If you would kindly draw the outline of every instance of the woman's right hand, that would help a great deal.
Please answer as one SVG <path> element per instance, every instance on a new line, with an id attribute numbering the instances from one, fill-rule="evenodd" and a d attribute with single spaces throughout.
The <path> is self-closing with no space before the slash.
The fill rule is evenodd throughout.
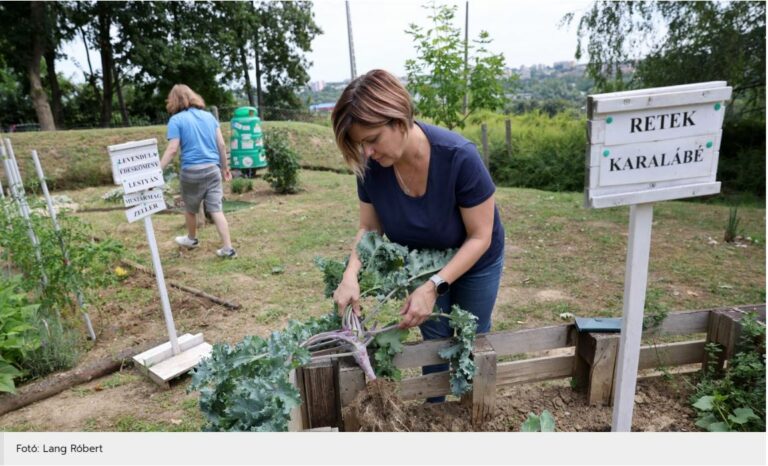
<path id="1" fill-rule="evenodd" d="M 358 281 L 356 277 L 347 277 L 345 276 L 333 294 L 333 299 L 337 307 L 339 314 L 343 316 L 343 314 L 347 306 L 351 306 L 356 316 L 360 317 L 360 290 Z"/>

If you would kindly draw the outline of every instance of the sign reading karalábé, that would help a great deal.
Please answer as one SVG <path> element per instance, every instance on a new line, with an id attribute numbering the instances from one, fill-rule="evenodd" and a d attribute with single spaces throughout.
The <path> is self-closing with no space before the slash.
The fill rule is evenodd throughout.
<path id="1" fill-rule="evenodd" d="M 596 95 L 589 98 L 587 177 L 586 203 L 588 207 L 609 207 L 719 193 L 720 184 L 715 180 L 725 105 L 732 92 L 722 81 L 689 85 Z"/>

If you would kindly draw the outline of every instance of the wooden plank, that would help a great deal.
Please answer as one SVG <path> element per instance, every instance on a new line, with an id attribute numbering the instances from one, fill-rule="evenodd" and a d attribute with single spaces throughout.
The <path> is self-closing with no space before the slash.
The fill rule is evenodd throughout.
<path id="1" fill-rule="evenodd" d="M 670 313 L 662 322 L 658 327 L 649 329 L 643 333 L 643 337 L 654 335 L 685 335 L 706 332 L 710 311 L 708 308 L 707 310 L 699 310 L 678 312 Z"/>
<path id="2" fill-rule="evenodd" d="M 197 365 L 202 359 L 209 356 L 212 350 L 212 346 L 210 344 L 203 342 L 155 365 L 149 368 L 149 376 L 157 383 L 164 387 L 168 387 L 168 381 L 182 374 L 187 372 Z"/>
<path id="3" fill-rule="evenodd" d="M 503 356 L 571 346 L 575 346 L 575 341 L 569 336 L 572 325 L 568 324 L 552 326 L 538 328 L 492 333 L 487 334 L 487 338 L 493 347 L 498 356 Z"/>
<path id="4" fill-rule="evenodd" d="M 596 190 L 591 190 L 590 206 L 594 208 L 599 208 L 614 207 L 635 204 L 648 203 L 716 194 L 720 192 L 720 182 L 704 182 L 706 183 L 691 184 L 665 188 L 631 192 L 623 194 L 600 195 Z"/>
<path id="5" fill-rule="evenodd" d="M 712 102 L 722 102 L 730 100 L 732 92 L 730 87 L 715 88 L 672 92 L 662 94 L 630 96 L 626 95 L 615 98 L 607 98 L 599 99 L 596 103 L 595 113 L 600 114 L 641 110 L 646 109 L 657 109 L 693 105 Z"/>
<path id="6" fill-rule="evenodd" d="M 154 366 L 156 364 L 173 356 L 172 350 L 170 342 L 166 342 L 133 357 L 134 361 L 138 364 L 147 368 Z M 190 334 L 184 334 L 177 339 L 181 351 L 183 352 L 204 342 L 203 334 L 199 333 L 194 335 Z"/>
<path id="7" fill-rule="evenodd" d="M 291 432 L 298 432 L 304 430 L 304 427 L 302 417 L 302 404 L 292 409 L 290 415 L 288 426 L 288 430 Z M 292 369 L 289 374 L 289 382 L 301 392 L 300 386 L 298 383 L 297 369 Z"/>
<path id="8" fill-rule="evenodd" d="M 339 362 L 339 396 L 342 409 L 352 403 L 359 392 L 365 389 L 366 385 L 365 375 L 358 365 L 351 358 L 342 358 Z"/>
<path id="9" fill-rule="evenodd" d="M 639 370 L 662 367 L 678 366 L 688 364 L 700 363 L 704 360 L 705 353 L 704 349 L 706 340 L 701 340 L 680 342 L 657 345 L 647 345 L 640 348 Z"/>
<path id="10" fill-rule="evenodd" d="M 594 350 L 592 358 L 589 362 L 590 366 L 587 390 L 587 400 L 589 405 L 610 405 L 617 359 L 620 337 L 618 334 L 607 334 L 593 333 L 588 335 L 588 338 L 594 339 Z"/>
<path id="11" fill-rule="evenodd" d="M 497 387 L 501 387 L 510 385 L 535 382 L 558 379 L 572 376 L 573 361 L 574 355 L 558 356 L 540 358 L 502 363 L 497 364 Z"/>
<path id="12" fill-rule="evenodd" d="M 572 374 L 574 389 L 578 391 L 585 391 L 588 386 L 590 363 L 594 353 L 594 338 L 588 338 L 589 333 L 577 333 L 576 340 L 576 345 L 573 363 L 573 369 Z"/>
<path id="13" fill-rule="evenodd" d="M 492 416 L 495 408 L 496 394 L 497 357 L 493 347 L 487 339 L 487 336 L 480 336 L 476 341 L 474 347 L 474 355 L 475 371 L 473 376 L 472 401 L 472 423 L 476 426 L 480 425 Z"/>
<path id="14" fill-rule="evenodd" d="M 341 420 L 344 432 L 355 432 L 360 430 L 360 423 L 353 410 L 346 410 L 344 409 L 352 403 L 358 394 L 366 389 L 366 382 L 364 373 L 351 358 L 344 358 L 339 361 L 338 378 L 338 388 L 339 398 L 338 402 L 341 412 Z"/>
<path id="15" fill-rule="evenodd" d="M 405 401 L 446 395 L 450 393 L 449 372 L 445 371 L 406 379 L 399 383 L 398 392 L 401 399 Z"/>
<path id="16" fill-rule="evenodd" d="M 539 328 L 489 333 L 484 335 L 492 346 L 498 356 L 538 351 L 575 345 L 575 340 L 568 336 L 573 325 L 565 324 Z M 439 340 L 431 340 L 405 345 L 404 350 L 394 358 L 394 364 L 399 368 L 414 368 L 429 365 L 445 363 L 445 361 L 437 355 L 438 351 L 451 345 L 449 338 Z"/>
<path id="17" fill-rule="evenodd" d="M 728 86 L 726 81 L 711 81 L 709 82 L 688 84 L 682 85 L 658 87 L 616 92 L 614 92 L 588 95 L 588 102 L 591 100 L 595 102 L 602 101 L 606 99 L 613 99 L 619 97 L 634 97 L 648 95 L 666 94 L 670 92 L 672 87 L 678 92 L 710 89 Z M 592 119 L 592 116 L 588 114 L 588 119 Z"/>
<path id="18" fill-rule="evenodd" d="M 303 379 L 305 390 L 308 423 L 304 426 L 309 429 L 320 427 L 337 426 L 339 420 L 337 402 L 336 387 L 335 360 L 323 359 L 311 363 L 303 368 Z"/>
<path id="19" fill-rule="evenodd" d="M 441 364 L 446 362 L 438 356 L 438 351 L 451 345 L 450 340 L 444 339 L 439 340 L 430 340 L 417 343 L 404 345 L 403 351 L 395 356 L 393 360 L 394 365 L 400 369 L 421 367 L 428 365 Z"/>

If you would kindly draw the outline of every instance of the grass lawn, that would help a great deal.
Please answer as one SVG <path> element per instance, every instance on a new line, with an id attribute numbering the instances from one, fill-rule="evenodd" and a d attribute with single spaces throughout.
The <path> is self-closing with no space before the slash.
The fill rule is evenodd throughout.
<path id="1" fill-rule="evenodd" d="M 261 178 L 254 179 L 254 191 L 234 195 L 225 187 L 227 216 L 239 258 L 225 261 L 215 256 L 219 240 L 212 224 L 199 230 L 200 248 L 193 250 L 179 249 L 172 238 L 185 233 L 184 216 L 176 212 L 153 215 L 153 223 L 166 278 L 243 305 L 234 312 L 174 289 L 169 289 L 178 334 L 204 332 L 207 343 L 234 343 L 251 334 L 263 335 L 282 328 L 289 319 L 301 319 L 329 311 L 332 301 L 323 297 L 323 278 L 312 262 L 317 255 L 340 259 L 347 255 L 357 226 L 357 202 L 354 176 L 334 171 L 301 170 L 301 191 L 296 195 L 277 196 Z M 594 210 L 583 209 L 583 193 L 555 193 L 529 189 L 497 188 L 496 199 L 506 232 L 506 263 L 493 320 L 493 330 L 525 328 L 565 322 L 559 316 L 565 312 L 584 317 L 621 316 L 629 214 L 629 207 Z M 646 314 L 765 302 L 765 204 L 752 203 L 739 209 L 742 240 L 735 244 L 722 242 L 729 211 L 725 204 L 675 201 L 655 204 Z M 3 430 L 196 430 L 201 422 L 194 395 L 184 394 L 188 379 L 165 393 L 134 372 L 93 382 L 0 418 Z M 48 176 L 64 185 L 72 183 L 73 173 L 84 168 L 83 189 L 56 190 L 53 194 L 65 194 L 79 204 L 78 216 L 92 225 L 95 237 L 116 239 L 125 244 L 128 258 L 152 266 L 142 222 L 128 224 L 122 209 L 104 212 L 104 208 L 121 206 L 101 199 L 112 188 L 105 145 L 156 136 L 163 151 L 163 127 L 18 134 L 13 136 L 17 157 L 34 147 L 41 153 Z M 138 279 L 135 272 L 124 284 L 100 293 L 89 310 L 100 338 L 90 353 L 106 355 L 134 343 L 166 335 L 154 279 Z M 327 127 L 308 124 L 273 123 L 286 128 L 305 165 L 337 170 L 343 168 Z M 54 419 L 48 413 L 67 411 L 66 420 Z"/>

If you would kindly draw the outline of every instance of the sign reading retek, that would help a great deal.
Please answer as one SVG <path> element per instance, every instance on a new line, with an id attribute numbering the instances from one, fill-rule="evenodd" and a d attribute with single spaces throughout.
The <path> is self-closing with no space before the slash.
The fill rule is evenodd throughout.
<path id="1" fill-rule="evenodd" d="M 596 95 L 588 98 L 588 133 L 586 205 L 597 208 L 659 201 L 718 193 L 721 185 L 716 179 L 722 125 L 726 102 L 730 99 L 731 90 L 723 81 Z"/>

